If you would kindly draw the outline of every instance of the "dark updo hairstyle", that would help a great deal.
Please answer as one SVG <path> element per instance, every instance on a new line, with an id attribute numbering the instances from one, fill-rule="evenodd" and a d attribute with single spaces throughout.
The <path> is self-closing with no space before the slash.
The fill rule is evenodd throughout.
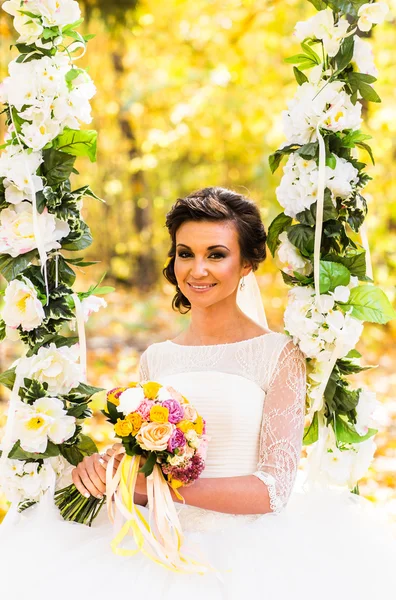
<path id="1" fill-rule="evenodd" d="M 182 313 L 188 312 L 191 307 L 189 300 L 183 295 L 178 286 L 174 270 L 174 265 L 176 253 L 176 232 L 183 223 L 189 221 L 232 221 L 237 229 L 241 254 L 242 259 L 252 265 L 253 270 L 257 269 L 260 263 L 266 259 L 266 243 L 267 235 L 257 206 L 250 200 L 244 196 L 228 189 L 217 187 L 209 187 L 196 191 L 184 198 L 179 198 L 168 213 L 166 217 L 166 226 L 171 237 L 171 247 L 168 253 L 168 261 L 162 272 L 166 279 L 177 288 L 172 303 L 172 307 Z"/>

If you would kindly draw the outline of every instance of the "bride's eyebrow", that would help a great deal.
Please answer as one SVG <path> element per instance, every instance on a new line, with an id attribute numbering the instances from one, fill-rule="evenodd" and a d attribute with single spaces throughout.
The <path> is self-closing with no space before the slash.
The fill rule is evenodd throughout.
<path id="1" fill-rule="evenodd" d="M 207 250 L 212 250 L 216 248 L 223 248 L 229 251 L 229 249 L 227 246 L 218 244 L 219 245 L 214 245 L 207 247 Z M 175 247 L 179 247 L 181 246 L 190 250 L 192 250 L 191 249 L 188 245 L 180 243 Z"/>

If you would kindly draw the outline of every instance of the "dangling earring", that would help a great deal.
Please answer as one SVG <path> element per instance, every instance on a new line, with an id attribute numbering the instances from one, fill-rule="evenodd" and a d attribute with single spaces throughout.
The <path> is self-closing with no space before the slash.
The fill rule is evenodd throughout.
<path id="1" fill-rule="evenodd" d="M 245 286 L 244 276 L 243 276 L 240 283 L 240 290 L 244 290 L 243 289 Z"/>

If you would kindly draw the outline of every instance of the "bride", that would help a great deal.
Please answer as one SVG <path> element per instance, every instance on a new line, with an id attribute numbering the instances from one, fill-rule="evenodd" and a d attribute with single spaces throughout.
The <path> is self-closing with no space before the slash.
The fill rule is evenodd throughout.
<path id="1" fill-rule="evenodd" d="M 308 597 L 329 600 L 338 596 L 364 599 L 391 597 L 396 543 L 362 497 L 329 489 L 298 490 L 295 485 L 302 444 L 305 410 L 306 380 L 306 358 L 288 335 L 264 328 L 241 308 L 246 284 L 265 257 L 266 234 L 257 206 L 245 197 L 222 187 L 204 188 L 176 202 L 166 220 L 172 243 L 164 275 L 176 288 L 172 306 L 181 312 L 192 311 L 189 327 L 174 339 L 150 345 L 141 357 L 140 378 L 173 386 L 190 400 L 206 420 L 209 442 L 205 469 L 200 479 L 182 490 L 185 505 L 174 496 L 185 537 L 185 546 L 214 568 L 204 575 L 172 573 L 140 554 L 134 557 L 113 556 L 109 543 L 115 535 L 103 512 L 92 528 L 62 521 L 47 497 L 37 508 L 28 509 L 19 524 L 2 532 L 0 551 L 1 584 L 7 600 L 91 597 L 100 600 L 124 596 L 168 600 L 179 594 L 189 599 L 240 600 L 250 597 L 283 600 L 298 600 Z M 87 457 L 72 473 L 73 481 L 82 494 L 102 497 L 105 493 L 106 467 L 117 445 L 102 455 Z M 146 478 L 139 474 L 134 501 L 144 507 L 147 503 Z"/>

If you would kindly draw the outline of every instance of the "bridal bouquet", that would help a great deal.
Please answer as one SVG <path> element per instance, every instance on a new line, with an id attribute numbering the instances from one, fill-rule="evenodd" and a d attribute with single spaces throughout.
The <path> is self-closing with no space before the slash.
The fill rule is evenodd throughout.
<path id="1" fill-rule="evenodd" d="M 183 538 L 179 520 L 169 488 L 173 489 L 179 499 L 184 500 L 177 490 L 194 482 L 201 474 L 205 466 L 205 456 L 207 445 L 204 420 L 186 398 L 174 389 L 155 382 L 132 383 L 126 388 L 116 388 L 107 393 L 107 416 L 113 424 L 116 435 L 121 438 L 123 447 L 120 452 L 126 451 L 113 478 L 114 455 L 108 465 L 106 486 L 109 517 L 113 521 L 116 508 L 124 517 L 126 522 L 112 542 L 113 552 L 122 555 L 133 555 L 141 551 L 156 562 L 173 570 L 202 572 L 203 566 L 183 556 L 180 551 Z M 149 518 L 147 522 L 142 513 L 134 503 L 134 492 L 139 471 L 147 476 L 147 487 Z M 132 551 L 120 546 L 128 533 L 132 533 L 136 546 Z"/>

